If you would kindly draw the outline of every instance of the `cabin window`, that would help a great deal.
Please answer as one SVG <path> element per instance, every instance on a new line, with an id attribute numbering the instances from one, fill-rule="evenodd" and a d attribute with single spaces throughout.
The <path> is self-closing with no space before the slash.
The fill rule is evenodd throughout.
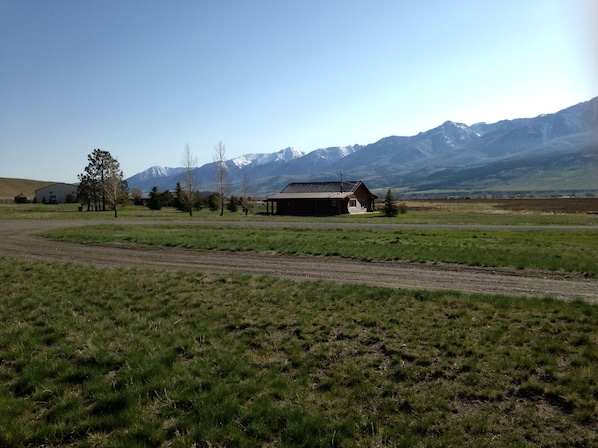
<path id="1" fill-rule="evenodd" d="M 357 206 L 357 202 L 356 199 L 350 199 L 349 202 L 349 207 L 355 207 Z"/>

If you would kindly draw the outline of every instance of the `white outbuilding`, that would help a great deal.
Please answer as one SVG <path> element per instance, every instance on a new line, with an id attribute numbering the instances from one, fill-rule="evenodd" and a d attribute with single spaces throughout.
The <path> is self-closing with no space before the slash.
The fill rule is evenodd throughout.
<path id="1" fill-rule="evenodd" d="M 77 192 L 77 185 L 64 183 L 55 183 L 42 188 L 40 188 L 35 191 L 35 202 L 52 204 L 63 203 L 67 203 L 67 195 L 73 195 L 72 197 L 76 198 Z"/>

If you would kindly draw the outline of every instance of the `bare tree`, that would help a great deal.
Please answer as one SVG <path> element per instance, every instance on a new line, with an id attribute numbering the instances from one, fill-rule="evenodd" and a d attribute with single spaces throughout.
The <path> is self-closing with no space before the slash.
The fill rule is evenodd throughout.
<path id="1" fill-rule="evenodd" d="M 131 196 L 133 197 L 134 205 L 140 205 L 142 202 L 142 192 L 139 188 L 135 187 L 131 188 Z"/>
<path id="2" fill-rule="evenodd" d="M 188 209 L 190 217 L 192 213 L 195 196 L 194 191 L 199 189 L 198 183 L 196 180 L 195 170 L 197 163 L 197 159 L 191 152 L 189 144 L 186 144 L 184 150 L 182 158 L 182 164 L 185 169 L 184 186 L 183 184 L 182 194 L 179 200 L 184 208 Z"/>
<path id="3" fill-rule="evenodd" d="M 221 140 L 214 148 L 214 160 L 216 163 L 216 188 L 220 198 L 220 216 L 223 216 L 226 198 L 227 198 L 230 187 L 228 176 L 228 169 L 226 163 L 226 145 Z"/>
<path id="4" fill-rule="evenodd" d="M 104 172 L 103 195 L 107 202 L 112 205 L 114 212 L 114 217 L 117 218 L 117 205 L 124 202 L 128 193 L 128 187 L 127 182 L 124 178 L 119 162 L 110 156 L 107 156 L 104 160 L 103 166 Z"/>
<path id="5" fill-rule="evenodd" d="M 250 212 L 251 212 L 254 207 L 254 195 L 251 190 L 251 186 L 250 182 L 246 173 L 243 176 L 241 186 L 241 194 L 240 199 L 241 205 L 246 216 Z"/>

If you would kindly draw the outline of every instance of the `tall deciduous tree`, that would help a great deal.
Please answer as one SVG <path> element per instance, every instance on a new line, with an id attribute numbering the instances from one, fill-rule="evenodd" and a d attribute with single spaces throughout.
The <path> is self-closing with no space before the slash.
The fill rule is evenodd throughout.
<path id="1" fill-rule="evenodd" d="M 254 198 L 253 200 L 254 195 L 251 191 L 251 185 L 248 177 L 246 173 L 243 176 L 241 186 L 241 191 L 240 202 L 246 217 L 249 212 L 253 211 L 254 205 Z"/>
<path id="2" fill-rule="evenodd" d="M 128 186 L 127 182 L 124 178 L 119 162 L 115 159 L 109 156 L 104 162 L 104 168 L 105 172 L 104 181 L 104 199 L 112 205 L 114 212 L 114 217 L 117 218 L 117 205 L 125 202 L 128 194 Z"/>
<path id="3" fill-rule="evenodd" d="M 230 189 L 230 185 L 228 177 L 228 168 L 226 164 L 226 146 L 221 140 L 214 148 L 214 160 L 216 163 L 216 171 L 215 175 L 216 179 L 216 190 L 220 197 L 220 216 L 223 216 L 224 212 L 225 204 L 229 189 Z"/>
<path id="4" fill-rule="evenodd" d="M 199 186 L 196 177 L 195 171 L 197 163 L 197 159 L 191 152 L 189 144 L 186 144 L 184 150 L 182 158 L 182 163 L 185 170 L 183 185 L 181 188 L 180 195 L 178 199 L 182 208 L 189 212 L 191 217 L 194 203 L 195 196 L 194 191 L 199 190 Z"/>

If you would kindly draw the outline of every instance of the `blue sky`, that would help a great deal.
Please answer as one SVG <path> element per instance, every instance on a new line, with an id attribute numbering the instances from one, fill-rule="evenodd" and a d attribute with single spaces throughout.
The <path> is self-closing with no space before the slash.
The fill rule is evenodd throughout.
<path id="1" fill-rule="evenodd" d="M 591 0 L 412 1 L 394 0 L 303 0 L 87 1 L 0 0 L 0 176 L 74 182 L 87 164 L 87 156 L 95 147 L 108 151 L 119 160 L 127 178 L 153 165 L 179 166 L 187 142 L 199 165 L 213 161 L 214 147 L 220 140 L 226 144 L 228 158 L 250 153 L 271 153 L 290 146 L 305 152 L 324 147 L 371 143 L 390 135 L 414 135 L 450 120 L 471 124 L 554 112 L 598 95 L 598 2 Z"/>

